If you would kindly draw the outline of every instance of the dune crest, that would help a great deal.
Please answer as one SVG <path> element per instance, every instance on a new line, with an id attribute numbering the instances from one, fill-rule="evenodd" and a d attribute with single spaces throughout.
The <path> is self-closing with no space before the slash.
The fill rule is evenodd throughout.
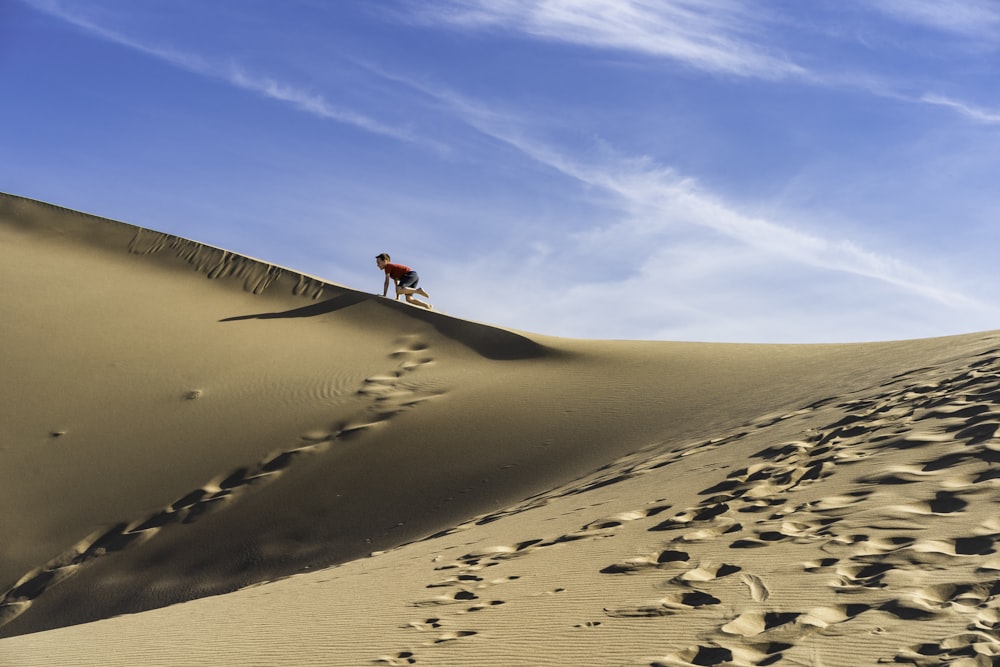
<path id="1" fill-rule="evenodd" d="M 0 407 L 0 526 L 0 664 L 534 665 L 539 664 L 722 665 L 994 664 L 1000 655 L 1000 524 L 996 517 L 1000 415 L 1000 333 L 856 345 L 746 345 L 568 340 L 510 331 L 418 309 L 187 240 L 17 197 L 0 194 L 0 271 L 5 285 L 2 360 L 8 391 Z"/>

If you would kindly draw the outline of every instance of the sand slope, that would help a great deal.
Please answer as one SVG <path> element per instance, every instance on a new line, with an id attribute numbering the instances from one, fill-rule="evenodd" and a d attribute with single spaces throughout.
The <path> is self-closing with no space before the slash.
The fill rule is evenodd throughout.
<path id="1" fill-rule="evenodd" d="M 1000 335 L 993 333 L 929 340 L 857 345 L 767 346 L 565 340 L 509 331 L 417 309 L 193 242 L 3 194 L 0 199 L 4 400 L 0 402 L 0 624 L 0 664 L 518 665 L 605 664 L 724 665 L 993 664 L 1000 653 L 996 500 Z"/>

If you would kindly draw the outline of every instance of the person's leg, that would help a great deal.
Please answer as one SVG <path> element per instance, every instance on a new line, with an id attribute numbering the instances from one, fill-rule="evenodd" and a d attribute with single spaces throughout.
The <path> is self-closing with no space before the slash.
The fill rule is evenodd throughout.
<path id="1" fill-rule="evenodd" d="M 414 294 L 418 294 L 425 297 L 429 297 L 428 293 L 418 286 L 419 279 L 418 274 L 414 271 L 410 271 L 401 278 L 397 284 L 396 289 L 397 296 L 404 295 L 408 303 L 426 308 L 431 310 L 431 305 L 412 296 Z"/>
<path id="2" fill-rule="evenodd" d="M 409 287 L 397 286 L 396 291 L 397 296 L 408 296 L 419 292 L 415 289 Z"/>
<path id="3" fill-rule="evenodd" d="M 417 290 L 409 290 L 405 297 L 407 302 L 427 309 L 432 309 L 431 304 L 427 303 L 416 298 L 411 295 Z"/>
<path id="4" fill-rule="evenodd" d="M 406 301 L 411 304 L 420 306 L 428 309 L 432 309 L 431 304 L 425 302 L 415 298 L 411 295 L 416 294 L 420 294 L 426 297 L 429 296 L 425 291 L 408 287 L 397 285 L 396 290 L 397 300 L 400 295 L 405 296 Z"/>
<path id="5" fill-rule="evenodd" d="M 400 280 L 397 286 L 397 289 L 403 289 L 402 294 L 418 294 L 429 299 L 429 295 L 423 288 L 419 287 L 419 277 L 416 271 L 411 271 L 406 274 Z"/>
<path id="6" fill-rule="evenodd" d="M 423 289 L 419 287 L 414 288 L 412 287 L 403 287 L 397 286 L 397 293 L 406 295 L 409 294 L 417 294 L 429 298 L 429 294 Z"/>

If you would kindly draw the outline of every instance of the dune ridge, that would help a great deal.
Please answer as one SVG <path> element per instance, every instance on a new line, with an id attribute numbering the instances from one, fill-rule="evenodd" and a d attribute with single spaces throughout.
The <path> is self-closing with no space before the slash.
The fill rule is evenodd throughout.
<path id="1" fill-rule="evenodd" d="M 398 303 L 184 239 L 8 195 L 0 195 L 0 273 L 5 283 L 2 364 L 8 384 L 1 416 L 0 664 L 461 665 L 857 665 L 861 664 L 988 665 L 1000 660 L 1000 525 L 996 518 L 1000 413 L 1000 332 L 935 339 L 847 345 L 751 345 L 570 340 L 505 330 Z"/>

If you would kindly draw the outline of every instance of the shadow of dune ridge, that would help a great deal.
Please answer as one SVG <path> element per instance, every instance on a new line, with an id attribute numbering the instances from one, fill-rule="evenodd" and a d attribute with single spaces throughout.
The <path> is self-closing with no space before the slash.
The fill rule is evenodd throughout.
<path id="1" fill-rule="evenodd" d="M 224 318 L 218 321 L 225 322 L 240 321 L 258 319 L 278 319 L 312 317 L 326 314 L 356 305 L 372 298 L 367 294 L 346 292 L 318 303 L 285 311 L 253 314 Z"/>
<path id="2" fill-rule="evenodd" d="M 428 323 L 443 335 L 468 347 L 484 357 L 493 360 L 518 360 L 547 357 L 560 353 L 526 336 L 504 329 L 454 317 L 397 302 L 389 299 L 380 298 L 376 301 L 381 306 L 396 309 L 410 317 Z"/>
<path id="3" fill-rule="evenodd" d="M 317 303 L 285 311 L 250 314 L 224 318 L 219 322 L 314 317 L 331 313 L 367 302 L 372 302 L 379 306 L 392 309 L 399 313 L 427 323 L 443 335 L 470 348 L 485 358 L 496 360 L 511 360 L 539 358 L 555 352 L 525 336 L 503 329 L 456 318 L 431 311 L 427 311 L 378 296 L 352 290 L 344 290 L 340 294 Z"/>

